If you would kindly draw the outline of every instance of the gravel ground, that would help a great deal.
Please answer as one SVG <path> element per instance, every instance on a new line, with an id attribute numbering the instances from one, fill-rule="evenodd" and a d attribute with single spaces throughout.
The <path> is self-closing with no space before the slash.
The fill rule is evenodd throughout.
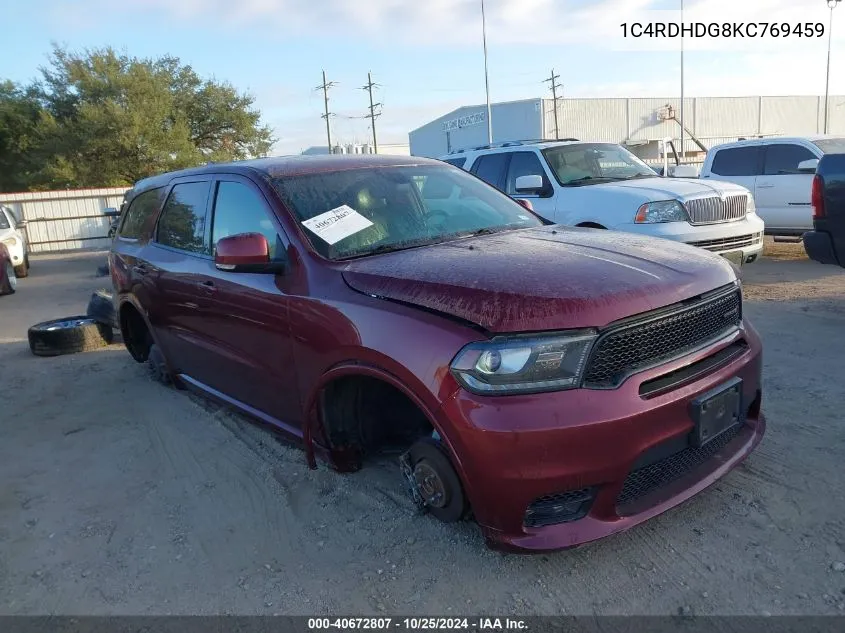
<path id="1" fill-rule="evenodd" d="M 429 517 L 415 515 L 390 462 L 350 475 L 307 470 L 302 452 L 283 443 L 274 434 L 201 400 L 154 383 L 118 344 L 93 352 L 50 359 L 30 356 L 25 329 L 36 321 L 84 312 L 89 293 L 106 282 L 93 274 L 103 254 L 34 258 L 31 278 L 21 280 L 17 294 L 0 300 L 0 614 L 371 614 L 843 614 L 845 604 L 845 492 L 842 361 L 845 344 L 845 271 L 807 261 L 800 246 L 775 244 L 763 260 L 743 269 L 747 311 L 766 344 L 764 410 L 769 422 L 769 434 L 747 463 L 691 501 L 633 530 L 576 550 L 540 556 L 504 555 L 487 550 L 474 523 L 445 526 Z"/>

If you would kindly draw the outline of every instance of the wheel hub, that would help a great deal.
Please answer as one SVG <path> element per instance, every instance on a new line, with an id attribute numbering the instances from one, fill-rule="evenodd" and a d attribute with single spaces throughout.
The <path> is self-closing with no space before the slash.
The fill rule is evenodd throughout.
<path id="1" fill-rule="evenodd" d="M 427 506 L 438 508 L 444 508 L 448 502 L 448 497 L 445 483 L 437 471 L 428 463 L 424 459 L 415 465 L 413 474 L 417 489 Z"/>

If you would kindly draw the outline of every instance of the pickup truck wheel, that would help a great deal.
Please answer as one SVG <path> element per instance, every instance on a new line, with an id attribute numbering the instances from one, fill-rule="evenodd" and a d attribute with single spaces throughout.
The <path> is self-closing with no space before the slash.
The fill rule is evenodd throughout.
<path id="1" fill-rule="evenodd" d="M 425 508 L 437 519 L 449 523 L 461 520 L 467 514 L 468 506 L 459 478 L 448 457 L 438 441 L 430 438 L 426 438 L 416 442 L 409 450 L 408 457 L 412 478 L 411 485 L 415 487 L 415 498 L 418 494 Z"/>
<path id="2" fill-rule="evenodd" d="M 33 354 L 39 356 L 55 356 L 76 353 L 100 348 L 108 344 L 113 336 L 112 328 L 105 326 L 86 316 L 73 316 L 39 323 L 29 328 L 28 337 L 30 348 Z"/>

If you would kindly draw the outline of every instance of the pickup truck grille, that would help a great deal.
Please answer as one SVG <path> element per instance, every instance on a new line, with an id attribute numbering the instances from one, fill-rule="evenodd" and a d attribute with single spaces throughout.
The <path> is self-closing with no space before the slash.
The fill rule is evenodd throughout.
<path id="1" fill-rule="evenodd" d="M 737 220 L 745 218 L 747 209 L 747 194 L 737 194 L 723 198 L 715 196 L 693 199 L 684 203 L 687 209 L 692 224 L 710 224 Z"/>
<path id="2" fill-rule="evenodd" d="M 672 359 L 719 338 L 738 327 L 742 318 L 741 291 L 737 289 L 698 302 L 661 315 L 644 317 L 608 330 L 599 337 L 587 365 L 584 382 L 587 388 L 613 388 L 619 385 L 630 375 L 636 372 Z"/>
<path id="3" fill-rule="evenodd" d="M 688 244 L 716 252 L 724 251 L 752 246 L 759 244 L 763 238 L 763 232 L 758 233 L 710 240 L 688 242 Z"/>

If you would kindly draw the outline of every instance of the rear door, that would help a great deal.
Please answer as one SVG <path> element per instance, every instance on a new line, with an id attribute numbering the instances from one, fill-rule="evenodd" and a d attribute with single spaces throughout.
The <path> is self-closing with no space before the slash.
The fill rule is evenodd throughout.
<path id="1" fill-rule="evenodd" d="M 209 176 L 194 176 L 177 179 L 172 184 L 158 220 L 155 233 L 148 250 L 145 275 L 154 277 L 158 294 L 156 326 L 159 343 L 176 373 L 183 374 L 203 383 L 209 380 L 209 343 L 204 332 L 204 321 L 208 306 L 208 297 L 213 285 L 210 239 L 210 224 L 208 220 L 209 195 L 211 182 Z"/>
<path id="2" fill-rule="evenodd" d="M 762 175 L 756 179 L 755 198 L 759 213 L 766 223 L 767 230 L 785 229 L 790 232 L 812 230 L 811 190 L 813 174 L 802 173 L 798 172 L 798 164 L 803 161 L 820 157 L 804 146 L 792 143 L 773 143 L 764 146 L 764 153 Z"/>
<path id="3" fill-rule="evenodd" d="M 505 181 L 511 152 L 499 152 L 480 156 L 475 161 L 470 169 L 470 172 L 501 191 L 505 191 Z"/>
<path id="4" fill-rule="evenodd" d="M 210 272 L 213 282 L 208 296 L 203 325 L 204 339 L 209 345 L 207 385 L 253 410 L 271 417 L 270 421 L 292 429 L 299 428 L 302 420 L 290 334 L 289 313 L 289 298 L 280 288 L 276 275 L 226 272 L 216 269 L 212 263 Z M 225 237 L 245 233 L 259 233 L 265 236 L 270 246 L 270 258 L 284 262 L 289 242 L 268 202 L 258 187 L 250 179 L 235 175 L 216 176 L 212 191 L 212 245 Z"/>
<path id="5" fill-rule="evenodd" d="M 738 147 L 730 147 L 716 150 L 709 173 L 702 174 L 702 178 L 707 178 L 732 182 L 747 188 L 753 193 L 755 189 L 756 178 L 761 173 L 762 161 L 762 148 L 758 145 L 747 145 Z"/>
<path id="6" fill-rule="evenodd" d="M 543 218 L 551 222 L 555 222 L 555 206 L 554 191 L 551 181 L 538 156 L 535 152 L 527 151 L 512 151 L 508 167 L 504 192 L 515 198 L 529 200 L 535 212 Z M 544 190 L 538 194 L 530 194 L 518 193 L 515 186 L 517 178 L 529 175 L 539 175 L 543 180 Z"/>

